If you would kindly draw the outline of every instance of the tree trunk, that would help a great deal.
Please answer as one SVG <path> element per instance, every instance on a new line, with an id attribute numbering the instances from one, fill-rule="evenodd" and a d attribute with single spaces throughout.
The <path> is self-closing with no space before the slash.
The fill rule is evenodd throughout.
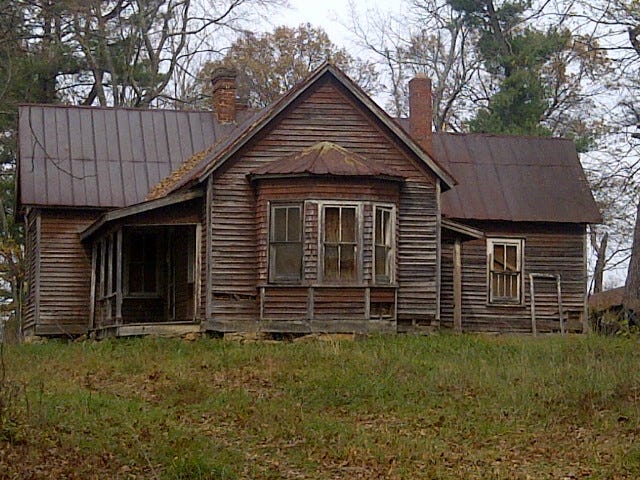
<path id="1" fill-rule="evenodd" d="M 632 250 L 625 286 L 625 291 L 623 304 L 631 319 L 635 322 L 640 317 L 640 201 L 638 206 L 634 231 Z"/>
<path id="2" fill-rule="evenodd" d="M 591 239 L 593 247 L 596 252 L 596 261 L 594 273 L 594 284 L 593 293 L 598 293 L 603 291 L 603 284 L 604 270 L 606 263 L 606 255 L 608 240 L 608 233 L 605 232 L 601 240 L 599 246 L 598 244 L 595 232 L 592 232 Z"/>

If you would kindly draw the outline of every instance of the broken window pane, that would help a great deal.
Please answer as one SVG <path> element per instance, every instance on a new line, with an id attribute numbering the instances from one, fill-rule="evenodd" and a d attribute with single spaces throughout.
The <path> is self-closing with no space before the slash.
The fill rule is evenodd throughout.
<path id="1" fill-rule="evenodd" d="M 356 280 L 356 270 L 355 249 L 355 245 L 340 245 L 340 261 L 339 265 L 340 269 L 340 280 Z"/>
<path id="2" fill-rule="evenodd" d="M 343 281 L 352 282 L 357 280 L 358 264 L 356 256 L 358 239 L 357 238 L 358 227 L 357 206 L 326 206 L 324 210 L 323 242 L 324 252 L 324 279 L 330 281 Z"/>
<path id="3" fill-rule="evenodd" d="M 325 214 L 324 218 L 325 222 L 325 235 L 324 240 L 328 243 L 338 243 L 340 240 L 340 209 L 337 207 L 325 207 Z"/>
<path id="4" fill-rule="evenodd" d="M 324 276 L 325 280 L 339 280 L 339 262 L 338 247 L 334 245 L 325 245 L 324 260 Z"/>
<path id="5" fill-rule="evenodd" d="M 494 244 L 493 261 L 493 269 L 496 271 L 504 271 L 504 245 L 500 244 Z"/>
<path id="6" fill-rule="evenodd" d="M 517 269 L 517 247 L 514 245 L 506 245 L 506 257 L 505 270 L 508 271 L 515 272 Z"/>
<path id="7" fill-rule="evenodd" d="M 502 241 L 498 240 L 491 240 L 488 242 L 491 259 L 489 277 L 489 297 L 490 301 L 500 303 L 518 303 L 521 299 L 521 293 L 522 277 L 520 256 L 522 255 L 521 249 L 522 244 L 515 240 Z"/>
<path id="8" fill-rule="evenodd" d="M 343 207 L 341 210 L 341 236 L 340 240 L 343 242 L 356 242 L 356 209 L 353 207 Z"/>

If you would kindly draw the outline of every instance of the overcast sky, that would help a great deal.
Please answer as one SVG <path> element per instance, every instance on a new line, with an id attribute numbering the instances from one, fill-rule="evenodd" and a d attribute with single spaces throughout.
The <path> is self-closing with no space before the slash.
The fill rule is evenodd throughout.
<path id="1" fill-rule="evenodd" d="M 351 35 L 348 29 L 344 25 L 350 24 L 350 9 L 348 0 L 289 0 L 291 8 L 282 10 L 281 14 L 273 17 L 271 21 L 274 26 L 285 24 L 291 26 L 297 26 L 304 23 L 309 23 L 313 25 L 322 27 L 328 34 L 333 43 L 339 46 L 350 47 L 349 42 Z M 396 0 L 352 0 L 359 12 L 364 12 L 369 9 L 377 9 L 383 11 L 398 11 L 400 2 Z"/>

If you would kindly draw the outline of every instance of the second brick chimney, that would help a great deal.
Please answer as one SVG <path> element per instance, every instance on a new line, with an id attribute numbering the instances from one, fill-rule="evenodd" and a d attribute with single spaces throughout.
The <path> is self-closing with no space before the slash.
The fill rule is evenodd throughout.
<path id="1" fill-rule="evenodd" d="M 214 70 L 211 77 L 212 89 L 212 95 L 213 109 L 217 118 L 220 123 L 232 123 L 236 121 L 236 78 L 237 74 L 235 70 L 227 67 L 221 67 Z"/>
<path id="2" fill-rule="evenodd" d="M 425 74 L 419 74 L 409 81 L 409 132 L 413 139 L 424 149 L 430 154 L 432 151 L 432 98 L 431 81 Z"/>

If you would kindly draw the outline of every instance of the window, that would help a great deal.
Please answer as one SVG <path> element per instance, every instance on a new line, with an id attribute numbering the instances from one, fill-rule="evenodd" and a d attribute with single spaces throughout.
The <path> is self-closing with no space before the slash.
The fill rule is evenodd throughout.
<path id="1" fill-rule="evenodd" d="M 269 281 L 273 283 L 279 282 L 294 283 L 300 282 L 302 267 L 302 218 L 300 205 L 272 205 L 270 221 Z"/>
<path id="2" fill-rule="evenodd" d="M 323 264 L 323 281 L 352 282 L 357 281 L 357 257 L 358 253 L 357 228 L 357 206 L 323 206 L 322 246 Z"/>
<path id="3" fill-rule="evenodd" d="M 158 293 L 157 285 L 158 267 L 158 246 L 157 235 L 152 233 L 131 232 L 128 238 L 128 243 L 127 286 L 127 293 L 134 295 L 146 295 Z"/>
<path id="4" fill-rule="evenodd" d="M 389 207 L 376 206 L 374 210 L 375 212 L 374 247 L 375 282 L 379 284 L 384 283 L 391 283 L 393 276 L 393 268 L 394 258 L 393 254 L 394 238 L 393 239 L 394 231 L 393 209 Z"/>
<path id="5" fill-rule="evenodd" d="M 521 304 L 522 278 L 522 262 L 523 240 L 519 239 L 487 239 L 487 245 L 488 249 L 489 303 L 508 304 Z"/>

